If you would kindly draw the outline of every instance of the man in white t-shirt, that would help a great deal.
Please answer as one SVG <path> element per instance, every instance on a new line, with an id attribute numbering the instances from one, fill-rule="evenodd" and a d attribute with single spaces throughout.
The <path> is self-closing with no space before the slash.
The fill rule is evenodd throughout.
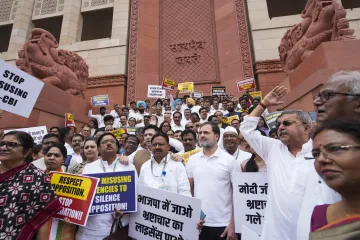
<path id="1" fill-rule="evenodd" d="M 227 239 L 231 240 L 236 239 L 234 224 L 233 208 L 232 185 L 231 177 L 234 172 L 240 171 L 240 166 L 236 160 L 229 154 L 218 147 L 217 142 L 219 140 L 220 130 L 216 124 L 207 122 L 201 125 L 199 132 L 199 142 L 203 150 L 189 158 L 186 168 L 189 179 L 192 192 L 195 198 L 202 200 L 202 209 L 206 216 L 206 220 L 203 228 L 201 232 L 199 240 L 214 240 Z"/>
<path id="2" fill-rule="evenodd" d="M 181 124 L 182 114 L 181 112 L 174 112 L 173 115 L 173 124 L 171 125 L 172 129 L 174 132 L 178 130 L 182 130 L 181 131 L 185 130 L 185 125 L 183 125 Z"/>

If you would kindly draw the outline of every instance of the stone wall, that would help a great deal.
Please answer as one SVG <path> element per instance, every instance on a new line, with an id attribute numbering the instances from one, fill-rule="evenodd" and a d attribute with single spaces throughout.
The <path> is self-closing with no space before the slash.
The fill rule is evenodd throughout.
<path id="1" fill-rule="evenodd" d="M 295 15 L 280 17 L 269 18 L 268 9 L 266 0 L 247 0 L 249 16 L 252 34 L 253 42 L 253 46 L 255 55 L 254 57 L 256 61 L 268 60 L 275 59 L 279 59 L 278 51 L 278 47 L 280 43 L 281 39 L 289 28 L 295 24 L 299 23 L 301 19 L 300 15 Z M 356 8 L 352 10 L 347 9 L 347 18 L 351 21 L 349 26 L 355 30 L 356 37 L 360 39 L 360 8 Z"/>

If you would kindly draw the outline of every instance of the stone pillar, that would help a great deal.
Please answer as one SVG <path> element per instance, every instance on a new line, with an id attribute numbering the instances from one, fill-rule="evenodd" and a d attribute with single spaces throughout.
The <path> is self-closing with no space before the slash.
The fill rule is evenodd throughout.
<path id="1" fill-rule="evenodd" d="M 9 52 L 13 51 L 17 51 L 21 49 L 28 38 L 30 34 L 31 30 L 34 26 L 32 22 L 32 17 L 34 4 L 34 0 L 19 0 L 17 8 L 17 14 L 15 14 L 11 36 L 8 50 Z"/>
<path id="2" fill-rule="evenodd" d="M 128 32 L 129 4 L 129 0 L 114 0 L 113 23 L 112 21 L 112 38 L 119 38 L 120 40 L 120 45 L 126 45 Z"/>
<path id="3" fill-rule="evenodd" d="M 65 0 L 64 9 L 63 19 L 60 38 L 60 42 L 59 40 L 60 45 L 65 45 L 80 41 L 81 39 L 81 34 L 83 22 L 83 18 L 81 14 L 81 2 L 83 2 L 79 0 L 73 1 L 75 0 Z"/>

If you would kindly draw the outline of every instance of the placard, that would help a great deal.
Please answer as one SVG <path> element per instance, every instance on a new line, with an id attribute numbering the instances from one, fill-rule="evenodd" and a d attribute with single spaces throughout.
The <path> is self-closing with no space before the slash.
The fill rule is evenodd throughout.
<path id="1" fill-rule="evenodd" d="M 182 93 L 189 93 L 194 92 L 194 82 L 185 82 L 183 83 L 179 83 L 178 86 L 178 90 Z"/>
<path id="2" fill-rule="evenodd" d="M 135 170 L 130 171 L 112 172 L 93 174 L 85 174 L 87 176 L 95 177 L 101 179 L 96 190 L 96 194 L 92 204 L 91 209 L 90 215 L 108 214 L 113 213 L 115 208 L 124 212 L 137 212 L 136 195 L 136 177 Z"/>
<path id="3" fill-rule="evenodd" d="M 252 98 L 259 97 L 260 97 L 260 100 L 262 100 L 262 92 L 260 91 L 257 91 L 253 92 L 249 92 L 249 93 Z"/>
<path id="4" fill-rule="evenodd" d="M 129 235 L 130 237 L 141 240 L 166 239 L 176 239 L 193 240 L 199 238 L 199 232 L 196 227 L 198 222 L 200 221 L 201 205 L 201 200 L 194 198 L 181 195 L 148 187 L 142 185 L 138 185 L 138 196 L 137 200 L 138 204 L 138 212 L 130 214 Z"/>
<path id="5" fill-rule="evenodd" d="M 162 87 L 163 89 L 170 90 L 174 90 L 176 82 L 175 84 L 175 81 L 168 79 L 164 78 L 163 80 Z"/>
<path id="6" fill-rule="evenodd" d="M 0 109 L 2 109 L 17 115 L 28 118 L 31 113 L 33 108 L 42 89 L 45 83 L 22 71 L 16 67 L 0 59 Z"/>
<path id="7" fill-rule="evenodd" d="M 93 106 L 108 106 L 109 104 L 109 98 L 108 94 L 102 94 L 104 95 L 99 95 L 91 97 L 91 102 Z"/>
<path id="8" fill-rule="evenodd" d="M 235 228 L 235 232 L 241 233 L 243 225 L 245 226 L 260 236 L 264 222 L 265 211 L 267 200 L 267 194 L 268 184 L 267 173 L 256 173 L 240 172 L 232 175 L 233 189 L 233 198 L 234 206 Z"/>
<path id="9" fill-rule="evenodd" d="M 41 144 L 42 142 L 43 137 L 47 134 L 48 134 L 46 126 L 40 126 L 38 127 L 24 128 L 18 129 L 4 130 L 4 132 L 5 134 L 11 131 L 22 131 L 27 133 L 31 135 L 34 140 L 35 143 L 37 144 Z"/>
<path id="10" fill-rule="evenodd" d="M 118 140 L 121 139 L 123 134 L 127 133 L 127 129 L 125 128 L 120 128 L 111 132 Z"/>
<path id="11" fill-rule="evenodd" d="M 181 156 L 183 160 L 185 165 L 186 165 L 190 157 L 197 153 L 201 151 L 200 147 L 199 149 L 198 147 L 197 149 L 195 149 L 191 151 L 180 154 L 180 156 Z"/>
<path id="12" fill-rule="evenodd" d="M 255 233 L 245 226 L 242 227 L 241 240 L 261 240 L 261 238 Z"/>
<path id="13" fill-rule="evenodd" d="M 148 93 L 147 97 L 152 98 L 164 98 L 166 97 L 166 93 L 164 89 L 162 89 L 162 86 L 158 85 L 148 85 Z"/>
<path id="14" fill-rule="evenodd" d="M 270 130 L 276 128 L 276 121 L 278 117 L 282 112 L 280 111 L 278 112 L 274 112 L 269 114 L 265 116 L 265 120 L 267 125 Z"/>
<path id="15" fill-rule="evenodd" d="M 229 126 L 234 119 L 235 119 L 239 120 L 239 116 L 237 115 L 232 115 L 234 116 L 224 117 L 222 118 L 222 122 L 226 124 L 229 124 Z"/>
<path id="16" fill-rule="evenodd" d="M 226 87 L 224 86 L 212 86 L 211 89 L 211 96 L 226 96 Z"/>
<path id="17" fill-rule="evenodd" d="M 241 80 L 237 81 L 237 87 L 239 92 L 240 92 L 250 89 L 255 89 L 256 85 L 255 87 L 255 79 L 253 78 L 248 78 L 250 79 Z"/>
<path id="18" fill-rule="evenodd" d="M 65 113 L 65 127 L 73 127 L 77 126 L 75 124 L 74 118 L 72 113 Z"/>
<path id="19" fill-rule="evenodd" d="M 194 91 L 193 96 L 194 98 L 198 99 L 203 97 L 203 92 L 201 91 Z"/>
<path id="20" fill-rule="evenodd" d="M 90 212 L 90 208 L 93 201 L 95 195 L 95 191 L 98 184 L 99 180 L 98 178 L 89 177 L 85 176 L 72 174 L 55 172 L 50 172 L 50 181 L 53 188 L 57 196 L 63 207 L 59 212 L 54 215 L 55 219 L 56 218 L 62 219 L 67 218 L 73 223 L 81 226 L 85 226 Z"/>

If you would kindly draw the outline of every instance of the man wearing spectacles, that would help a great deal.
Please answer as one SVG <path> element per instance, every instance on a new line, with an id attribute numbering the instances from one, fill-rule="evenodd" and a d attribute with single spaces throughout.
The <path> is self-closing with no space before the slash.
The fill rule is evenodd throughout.
<path id="1" fill-rule="evenodd" d="M 262 239 L 275 240 L 284 239 L 296 239 L 298 217 L 305 191 L 305 184 L 307 174 L 313 166 L 313 162 L 305 159 L 311 158 L 312 142 L 310 135 L 312 121 L 309 114 L 301 111 L 285 111 L 277 118 L 277 132 L 279 140 L 263 136 L 256 130 L 260 116 L 267 107 L 281 105 L 280 99 L 286 95 L 287 89 L 283 87 L 276 87 L 269 93 L 264 98 L 252 112 L 249 116 L 245 117 L 240 127 L 241 133 L 245 139 L 256 153 L 265 161 L 268 168 L 269 194 L 268 204 L 266 209 L 265 222 L 262 234 Z"/>
<path id="2" fill-rule="evenodd" d="M 321 124 L 326 121 L 340 119 L 347 119 L 360 120 L 360 71 L 342 72 L 335 73 L 323 87 L 315 98 L 313 103 L 317 114 L 317 123 Z M 327 204 L 332 204 L 341 200 L 340 195 L 328 187 L 316 172 L 315 168 L 312 168 L 306 178 L 306 189 L 302 206 L 301 207 L 298 223 L 297 232 L 297 240 L 304 240 L 309 238 L 310 228 L 311 217 L 313 210 L 316 205 Z M 327 149 L 327 146 L 324 146 L 325 152 L 331 152 L 331 149 Z M 316 150 L 312 155 L 316 159 Z"/>
<path id="3" fill-rule="evenodd" d="M 314 98 L 314 102 L 315 109 L 317 113 L 317 122 L 321 123 L 328 120 L 334 120 L 340 118 L 360 120 L 360 71 L 354 71 L 352 72 L 339 72 L 333 75 L 330 79 L 322 88 L 319 94 Z"/>

